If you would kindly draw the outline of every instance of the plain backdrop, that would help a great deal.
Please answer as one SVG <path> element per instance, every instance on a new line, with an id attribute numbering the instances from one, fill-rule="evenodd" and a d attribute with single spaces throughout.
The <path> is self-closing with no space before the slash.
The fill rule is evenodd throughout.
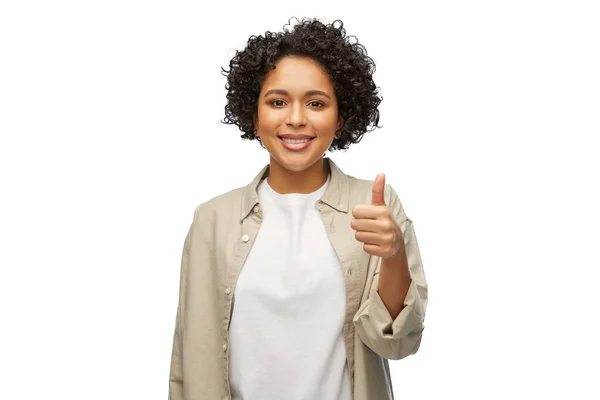
<path id="1" fill-rule="evenodd" d="M 268 161 L 268 154 L 257 142 L 241 141 L 237 127 L 223 124 L 226 82 L 220 71 L 251 36 L 281 30 L 291 17 L 316 17 L 327 23 L 341 18 L 349 35 L 354 35 L 378 65 L 374 77 L 383 97 L 380 122 L 382 126 L 345 152 L 327 153 L 347 174 L 371 180 L 381 171 L 400 196 L 408 216 L 413 220 L 429 285 L 430 298 L 421 348 L 417 354 L 390 364 L 397 399 L 599 399 L 599 243 L 600 27 L 597 1 L 451 1 L 392 2 L 308 1 L 304 2 L 80 1 L 12 1 L 0 4 L 0 316 L 0 399 L 166 399 L 183 241 L 197 205 L 221 193 L 247 184 Z"/>

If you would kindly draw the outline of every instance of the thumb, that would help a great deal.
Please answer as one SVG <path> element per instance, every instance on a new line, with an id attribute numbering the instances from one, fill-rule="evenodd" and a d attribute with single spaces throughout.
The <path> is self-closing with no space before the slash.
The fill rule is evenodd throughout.
<path id="1" fill-rule="evenodd" d="M 381 173 L 377 175 L 377 176 L 373 184 L 372 191 L 372 205 L 385 205 L 384 196 L 385 178 L 385 174 Z"/>

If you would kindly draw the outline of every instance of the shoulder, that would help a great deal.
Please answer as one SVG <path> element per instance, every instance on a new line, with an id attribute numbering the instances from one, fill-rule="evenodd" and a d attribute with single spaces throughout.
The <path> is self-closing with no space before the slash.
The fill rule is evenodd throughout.
<path id="1" fill-rule="evenodd" d="M 215 216 L 222 211 L 227 210 L 228 212 L 237 211 L 240 206 L 244 187 L 239 187 L 216 196 L 198 204 L 194 211 L 194 219 L 214 219 Z"/>
<path id="2" fill-rule="evenodd" d="M 226 231 L 232 227 L 238 220 L 234 219 L 238 214 L 243 188 L 237 188 L 199 203 L 194 210 L 193 221 L 191 224 L 186 241 L 194 241 L 199 244 L 198 240 L 204 243 L 213 243 L 215 235 L 222 231 Z"/>

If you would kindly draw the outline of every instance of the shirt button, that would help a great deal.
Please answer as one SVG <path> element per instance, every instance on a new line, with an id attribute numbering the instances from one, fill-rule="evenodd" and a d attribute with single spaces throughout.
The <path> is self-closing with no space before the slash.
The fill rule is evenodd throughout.
<path id="1" fill-rule="evenodd" d="M 260 208 L 258 205 L 254 207 L 253 210 L 254 212 L 258 212 Z"/>
<path id="2" fill-rule="evenodd" d="M 225 289 L 225 292 L 228 296 L 231 292 L 231 289 L 232 288 L 228 287 Z"/>
<path id="3" fill-rule="evenodd" d="M 227 350 L 227 345 L 225 342 L 222 347 L 224 352 L 225 351 Z"/>
<path id="4" fill-rule="evenodd" d="M 244 242 L 248 242 L 249 238 L 249 237 L 246 233 L 244 236 L 243 234 L 242 241 Z"/>

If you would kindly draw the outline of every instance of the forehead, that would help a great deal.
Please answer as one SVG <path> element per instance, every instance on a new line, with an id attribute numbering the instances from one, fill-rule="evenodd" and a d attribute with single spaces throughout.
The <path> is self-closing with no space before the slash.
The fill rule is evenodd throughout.
<path id="1" fill-rule="evenodd" d="M 271 89 L 284 89 L 290 91 L 294 91 L 294 89 L 301 91 L 313 89 L 320 89 L 329 92 L 333 92 L 333 85 L 328 76 L 324 68 L 316 61 L 307 57 L 291 56 L 287 56 L 278 61 L 275 65 L 275 69 L 268 72 L 261 91 L 265 91 Z"/>

